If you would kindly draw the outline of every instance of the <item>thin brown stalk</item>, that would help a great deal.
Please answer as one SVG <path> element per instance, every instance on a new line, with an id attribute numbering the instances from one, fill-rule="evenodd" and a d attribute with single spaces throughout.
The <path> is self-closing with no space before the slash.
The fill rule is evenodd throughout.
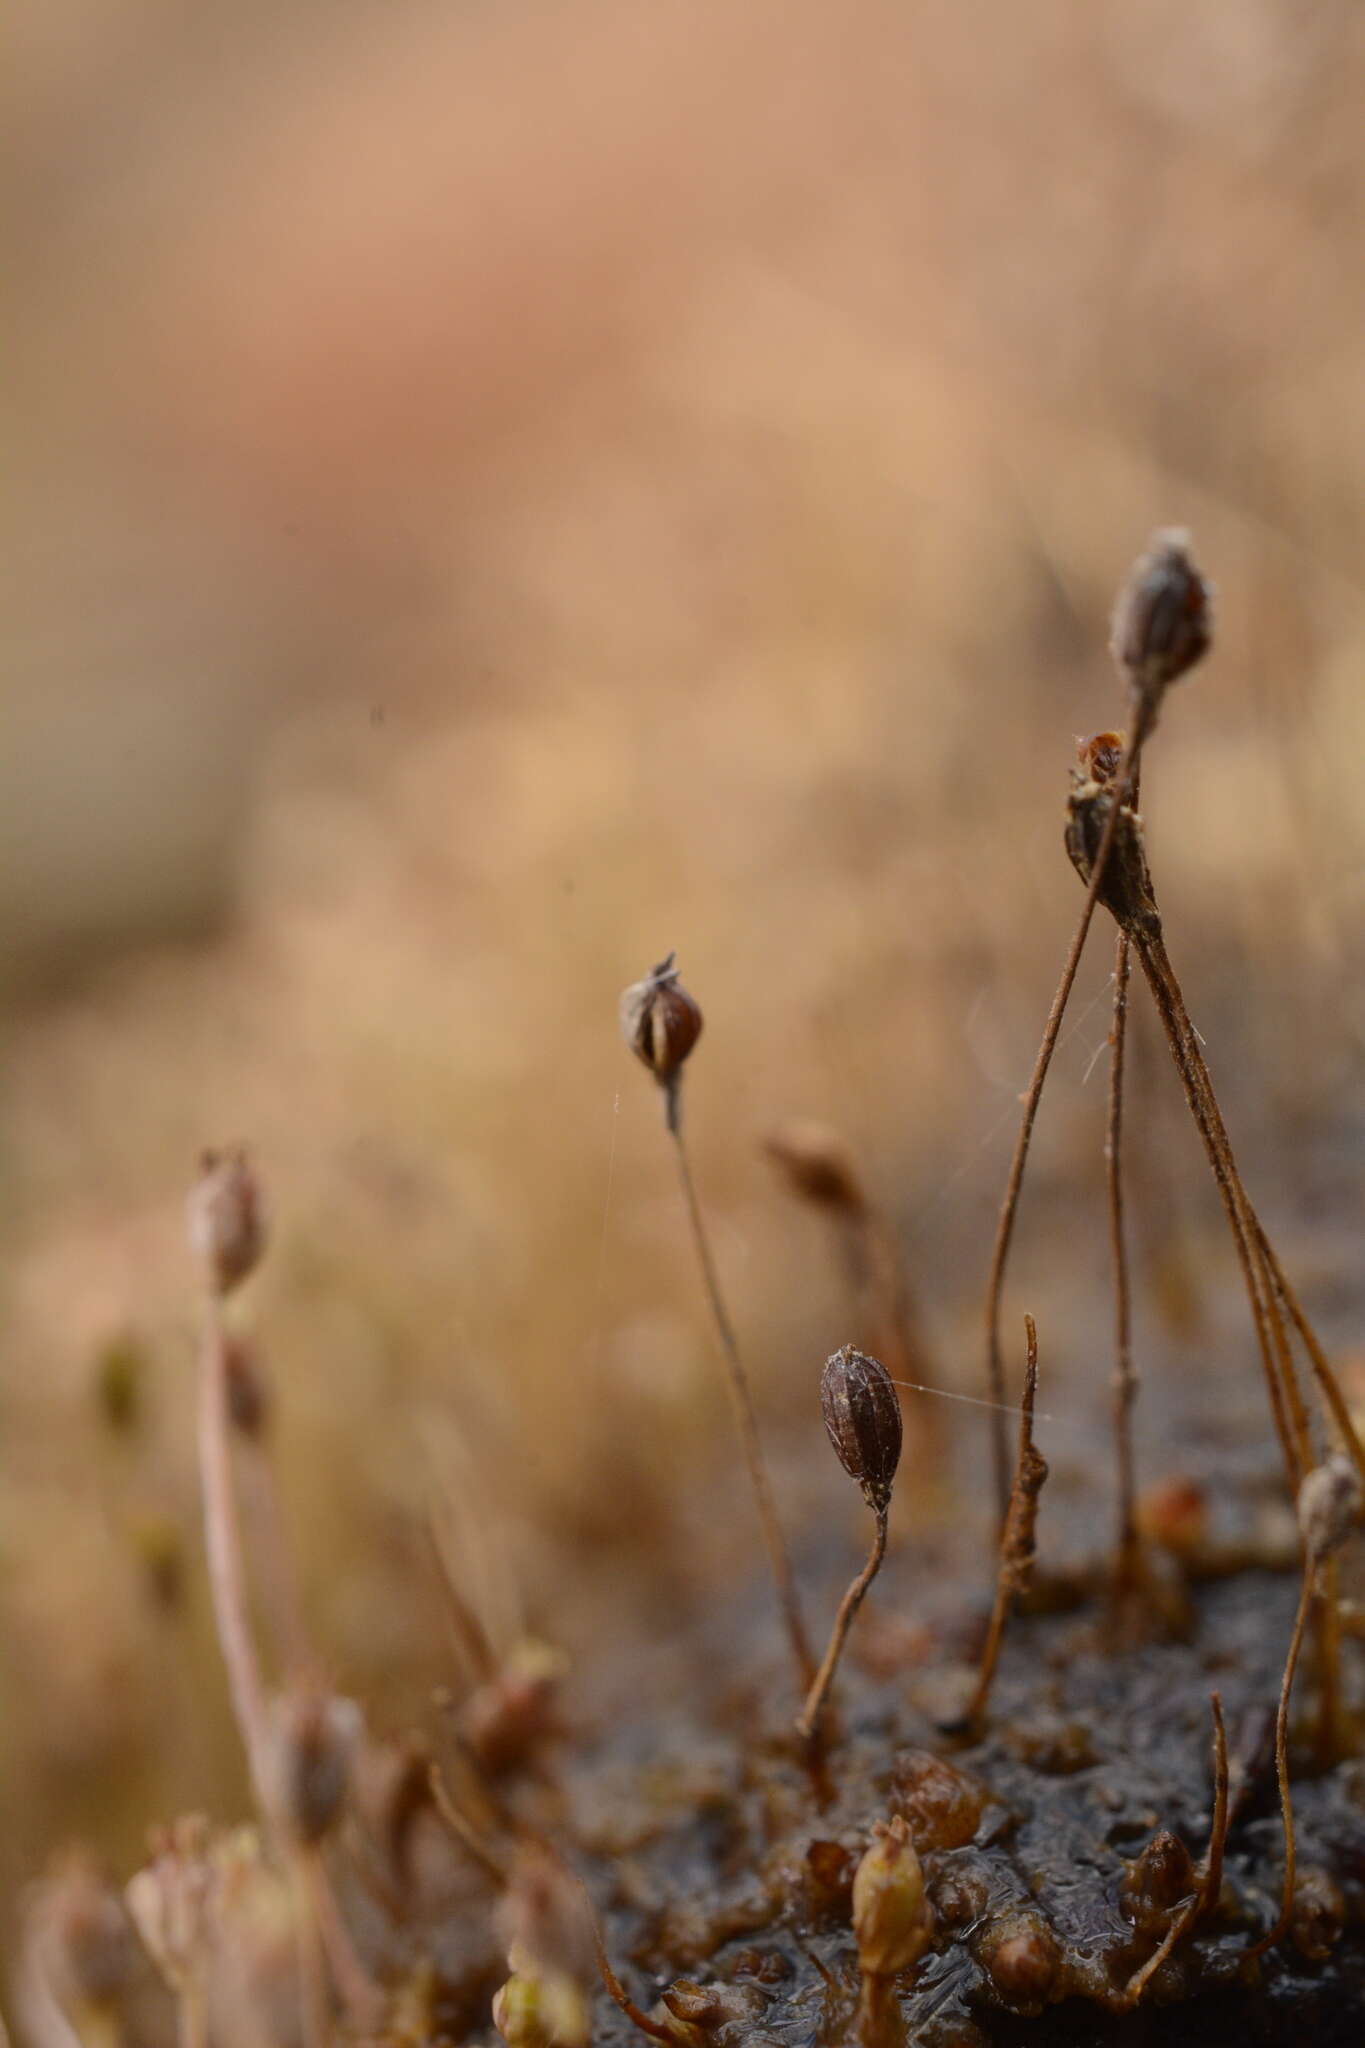
<path id="1" fill-rule="evenodd" d="M 1137 1519 L 1132 1417 L 1138 1384 L 1132 1358 L 1130 1281 L 1125 1229 L 1122 1148 L 1128 1000 L 1131 967 L 1131 942 L 1126 932 L 1119 932 L 1116 949 L 1105 1155 L 1115 1312 L 1114 1428 L 1115 1432 L 1117 1532 L 1114 1591 L 1121 1598 L 1135 1589 L 1142 1576 L 1141 1545 Z"/>
<path id="2" fill-rule="evenodd" d="M 496 1888 L 502 1889 L 507 1881 L 507 1871 L 483 1841 L 478 1832 L 454 1801 L 438 1764 L 433 1762 L 429 1772 L 429 1783 L 436 1812 L 450 1833 L 457 1839 Z"/>
<path id="3" fill-rule="evenodd" d="M 1222 1887 L 1223 1860 L 1229 1821 L 1229 1771 L 1226 1732 L 1220 1695 L 1216 1691 L 1210 1695 L 1214 1727 L 1214 1805 L 1208 1843 L 1197 1888 L 1177 1914 L 1158 1948 L 1129 1980 L 1116 2005 L 1120 2011 L 1132 2010 L 1140 2001 L 1148 1983 L 1187 1933 L 1216 1906 Z"/>
<path id="4" fill-rule="evenodd" d="M 1331 1413 L 1333 1421 L 1364 1485 L 1365 1481 L 1365 1451 L 1336 1377 L 1296 1292 L 1284 1271 L 1267 1237 L 1258 1224 L 1258 1237 L 1271 1278 L 1305 1350 L 1323 1398 Z"/>
<path id="5" fill-rule="evenodd" d="M 852 1622 L 885 1556 L 888 1528 L 888 1511 L 884 1508 L 874 1514 L 875 1526 L 872 1546 L 865 1566 L 847 1588 L 839 1607 L 827 1649 L 818 1671 L 814 1677 L 796 1725 L 798 1733 L 808 1741 L 814 1734 Z"/>
<path id="6" fill-rule="evenodd" d="M 483 1625 L 461 1590 L 436 1526 L 434 1510 L 428 1510 L 427 1531 L 448 1618 L 462 1654 L 476 1679 L 485 1683 L 495 1679 L 498 1671 L 497 1660 Z"/>
<path id="7" fill-rule="evenodd" d="M 1291 1490 L 1295 1492 L 1308 1463 L 1306 1427 L 1291 1429 L 1281 1366 L 1288 1350 L 1276 1342 L 1267 1305 L 1268 1278 L 1251 1229 L 1252 1214 L 1212 1091 L 1212 1083 L 1167 953 L 1159 936 L 1134 932 L 1138 953 L 1194 1120 L 1203 1140 L 1213 1176 L 1227 1215 L 1253 1319 L 1271 1411 Z"/>
<path id="8" fill-rule="evenodd" d="M 317 1927 L 326 1961 L 337 1989 L 351 2018 L 364 2029 L 376 2025 L 382 2004 L 379 1992 L 357 1953 L 317 1846 L 310 1846 L 299 1851 L 303 1887 Z"/>
<path id="9" fill-rule="evenodd" d="M 178 2048 L 208 2048 L 209 2041 L 205 2000 L 202 1985 L 197 1982 L 191 1982 L 184 1985 L 177 1994 L 177 2036 Z M 0 2034 L 0 2045 L 4 2037 Z"/>
<path id="10" fill-rule="evenodd" d="M 977 1683 L 966 1713 L 967 1725 L 976 1728 L 984 1717 L 997 1667 L 1005 1623 L 1012 1598 L 1026 1589 L 1033 1567 L 1039 1497 L 1049 1469 L 1033 1443 L 1033 1421 L 1038 1375 L 1038 1349 L 1034 1318 L 1025 1316 L 1027 1351 L 1024 1394 L 1021 1407 L 1018 1449 L 1007 1514 L 1001 1539 L 995 1597 Z"/>
<path id="11" fill-rule="evenodd" d="M 295 1941 L 299 1972 L 300 2017 L 304 2048 L 328 2048 L 331 2038 L 331 2013 L 320 1933 L 297 1862 L 294 1871 L 295 1899 Z"/>
<path id="12" fill-rule="evenodd" d="M 989 1397 L 996 1407 L 992 1420 L 992 1452 L 998 1515 L 1002 1525 L 1008 1511 L 1010 1468 L 1005 1420 L 1006 1402 L 1001 1320 L 1004 1279 L 1034 1125 L 1042 1095 L 1117 832 L 1120 816 L 1152 722 L 1146 699 L 1134 691 L 1131 729 L 1112 780 L 1114 799 L 1110 802 L 1087 886 L 1086 895 L 1048 1016 L 1028 1088 L 994 1240 L 985 1304 Z"/>
<path id="13" fill-rule="evenodd" d="M 636 2028 L 654 2040 L 676 2045 L 677 2034 L 652 2019 L 632 2000 L 614 1971 L 606 1952 L 604 1940 L 595 1910 L 592 1914 L 593 1935 L 598 1967 L 604 1986 L 620 2009 Z"/>
<path id="14" fill-rule="evenodd" d="M 802 1618 L 790 1560 L 773 1499 L 750 1386 L 722 1292 L 700 1206 L 679 1119 L 670 1096 L 669 1130 L 672 1134 L 682 1190 L 707 1297 L 727 1370 L 729 1387 L 779 1601 L 800 1686 L 809 1686 L 814 1670 L 814 1658 Z"/>
<path id="15" fill-rule="evenodd" d="M 1285 1854 L 1285 1864 L 1280 1913 L 1270 1930 L 1247 1950 L 1248 1956 L 1258 1956 L 1277 1944 L 1288 1930 L 1293 1912 L 1296 1870 L 1296 1845 L 1288 1762 L 1288 1724 L 1291 1694 L 1307 1621 L 1315 1590 L 1317 1575 L 1316 1565 L 1306 1557 L 1298 1604 L 1283 1675 L 1277 1711 L 1275 1737 L 1275 1761 L 1281 1809 Z"/>
<path id="16" fill-rule="evenodd" d="M 210 1299 L 201 1357 L 198 1426 L 206 1553 L 215 1624 L 226 1668 L 230 1695 L 258 1808 L 268 1822 L 273 1817 L 267 1761 L 269 1736 L 266 1703 L 248 1611 L 240 1526 L 232 1477 L 229 1415 L 227 1401 L 227 1348 L 219 1303 Z"/>
<path id="17" fill-rule="evenodd" d="M 255 1562 L 259 1598 L 280 1667 L 296 1676 L 316 1668 L 316 1660 L 309 1644 L 291 1551 L 286 1540 L 279 1496 L 267 1447 L 259 1441 L 251 1440 L 239 1445 L 239 1466 L 250 1493 L 247 1506 L 249 1525 L 256 1531 Z"/>

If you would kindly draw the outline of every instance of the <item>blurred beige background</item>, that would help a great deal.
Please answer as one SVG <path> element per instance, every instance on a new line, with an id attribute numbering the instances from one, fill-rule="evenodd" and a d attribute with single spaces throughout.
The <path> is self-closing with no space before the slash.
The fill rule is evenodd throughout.
<path id="1" fill-rule="evenodd" d="M 847 1330 L 817 1226 L 779 1199 L 756 1141 L 785 1115 L 819 1115 L 847 1132 L 896 1219 L 946 1384 L 978 1386 L 978 1300 L 1015 1107 L 1079 898 L 1058 842 L 1071 737 L 1120 715 L 1103 641 L 1113 586 L 1154 523 L 1187 522 L 1219 591 L 1218 651 L 1168 709 L 1143 793 L 1173 946 L 1247 1129 L 1246 1164 L 1321 1279 L 1357 1235 L 1362 994 L 1365 335 L 1365 21 L 1356 7 L 1259 0 L 1085 4 L 418 5 L 412 0 L 185 9 L 171 0 L 45 0 L 24 10 L 0 95 L 9 147 L 7 613 L 0 762 L 0 951 L 4 980 L 0 1441 L 0 1879 L 10 1888 L 70 1831 L 127 1860 L 147 1820 L 191 1803 L 231 1813 L 243 1794 L 202 1593 L 191 1460 L 194 1303 L 180 1204 L 202 1142 L 247 1138 L 269 1183 L 278 1235 L 257 1305 L 279 1392 L 282 1482 L 317 1635 L 380 1720 L 402 1727 L 448 1656 L 422 1544 L 430 1488 L 453 1484 L 485 1519 L 534 1620 L 588 1662 L 689 1617 L 733 1572 L 733 1534 L 699 1511 L 732 1452 L 652 1091 L 616 1039 L 617 990 L 673 945 L 709 1019 L 689 1091 L 697 1159 L 792 1511 L 857 1543 L 857 1511 L 812 1440 L 814 1372 Z M 1103 1220 L 1094 1214 L 1108 941 L 1088 961 L 1039 1148 L 1016 1285 L 1053 1317 L 1056 1372 L 1102 1399 Z M 1152 1272 L 1218 1235 L 1181 1136 L 1175 1183 L 1142 1241 Z M 1304 1147 L 1330 1119 L 1338 1169 L 1324 1222 Z M 136 1420 L 111 1429 L 97 1395 L 112 1371 L 136 1382 Z M 182 1545 L 184 1585 L 169 1607 L 150 1591 L 149 1562 Z M 1150 1113 L 1146 1171 L 1180 1125 L 1169 1089 Z M 962 1472 L 982 1470 L 985 1440 L 964 1420 Z"/>

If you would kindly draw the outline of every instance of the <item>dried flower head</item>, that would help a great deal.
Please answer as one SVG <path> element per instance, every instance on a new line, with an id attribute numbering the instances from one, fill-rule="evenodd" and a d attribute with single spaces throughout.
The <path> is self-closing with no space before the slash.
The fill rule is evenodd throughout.
<path id="1" fill-rule="evenodd" d="M 872 1842 L 858 1865 L 852 1887 L 853 1925 L 861 1969 L 866 1975 L 890 1977 L 912 1968 L 928 1946 L 934 1929 L 919 1859 L 910 1842 L 905 1821 L 899 1816 L 888 1823 L 875 1823 Z"/>
<path id="2" fill-rule="evenodd" d="M 860 1484 L 870 1507 L 879 1515 L 886 1512 L 902 1449 L 902 1417 L 895 1387 L 885 1368 L 875 1359 L 847 1345 L 828 1359 L 821 1378 L 821 1410 L 829 1439 L 845 1471 Z"/>
<path id="3" fill-rule="evenodd" d="M 1362 1509 L 1362 1488 L 1353 1462 L 1342 1453 L 1334 1453 L 1304 1477 L 1297 1497 L 1297 1514 L 1301 1534 L 1310 1563 L 1316 1565 L 1340 1549 L 1360 1518 Z"/>
<path id="4" fill-rule="evenodd" d="M 798 1198 L 848 1216 L 859 1217 L 866 1212 L 867 1199 L 859 1179 L 851 1151 L 837 1133 L 817 1122 L 795 1121 L 770 1134 L 764 1141 L 764 1148 L 783 1173 L 790 1188 Z"/>
<path id="5" fill-rule="evenodd" d="M 703 1020 L 699 1006 L 681 985 L 672 952 L 642 980 L 625 989 L 620 1000 L 620 1024 L 625 1043 L 663 1086 L 671 1086 L 702 1032 Z"/>
<path id="6" fill-rule="evenodd" d="M 204 1264 L 213 1291 L 221 1296 L 229 1293 L 252 1272 L 263 1252 L 266 1233 L 264 1207 L 259 1184 L 243 1149 L 236 1148 L 223 1153 L 207 1150 L 201 1157 L 199 1178 L 187 1198 L 187 1223 L 191 1246 Z"/>
<path id="7" fill-rule="evenodd" d="M 1130 683 L 1155 705 L 1164 689 L 1199 661 L 1211 645 L 1211 596 L 1209 587 L 1190 559 L 1188 533 L 1180 529 L 1164 529 L 1154 533 L 1145 552 L 1137 559 L 1119 594 L 1112 619 L 1111 651 Z"/>
<path id="8" fill-rule="evenodd" d="M 131 1879 L 124 1891 L 128 1911 L 145 1948 L 164 1980 L 173 1990 L 181 1991 L 200 1974 L 211 1941 L 217 1873 L 209 1853 L 209 1829 L 203 1816 L 188 1816 L 151 1836 L 151 1861 Z"/>
<path id="9" fill-rule="evenodd" d="M 351 1761 L 362 1731 L 362 1717 L 355 1701 L 303 1689 L 283 1695 L 275 1705 L 272 1762 L 275 1792 L 282 1812 L 300 1842 L 314 1845 L 330 1830 L 346 1799 Z"/>

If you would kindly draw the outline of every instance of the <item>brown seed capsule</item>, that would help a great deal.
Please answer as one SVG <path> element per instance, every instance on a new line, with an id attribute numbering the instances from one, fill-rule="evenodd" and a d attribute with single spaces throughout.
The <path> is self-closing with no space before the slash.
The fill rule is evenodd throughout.
<path id="1" fill-rule="evenodd" d="M 1158 1832 L 1128 1865 L 1120 1885 L 1120 1910 L 1140 1933 L 1158 1936 L 1165 1931 L 1172 1910 L 1192 1893 L 1196 1884 L 1192 1859 L 1185 1845 L 1169 1829 Z"/>
<path id="2" fill-rule="evenodd" d="M 765 1150 L 782 1171 L 793 1194 L 801 1199 L 848 1216 L 860 1217 L 868 1206 L 849 1147 L 835 1133 L 819 1123 L 798 1121 L 787 1124 L 764 1139 Z"/>
<path id="3" fill-rule="evenodd" d="M 1314 1566 L 1340 1549 L 1361 1516 L 1362 1492 L 1359 1478 L 1351 1460 L 1341 1453 L 1334 1453 L 1305 1476 L 1297 1496 L 1297 1513 L 1301 1535 L 1310 1561 Z"/>
<path id="4" fill-rule="evenodd" d="M 347 1792 L 351 1760 L 361 1732 L 361 1713 L 353 1701 L 302 1690 L 284 1696 L 276 1704 L 273 1760 L 277 1793 L 283 1813 L 301 1842 L 314 1845 L 324 1837 L 341 1811 Z"/>
<path id="5" fill-rule="evenodd" d="M 1153 700 L 1204 656 L 1211 643 L 1211 597 L 1209 587 L 1193 564 L 1188 551 L 1189 535 L 1178 528 L 1157 531 L 1135 564 L 1119 594 L 1112 619 L 1111 652 L 1132 685 Z"/>
<path id="6" fill-rule="evenodd" d="M 902 1417 L 895 1387 L 885 1368 L 875 1359 L 847 1345 L 828 1359 L 821 1378 L 821 1410 L 829 1439 L 845 1471 L 861 1484 L 867 1502 L 876 1514 L 883 1514 L 888 1506 L 902 1448 Z"/>
<path id="7" fill-rule="evenodd" d="M 661 1085 L 671 1084 L 702 1033 L 703 1019 L 699 1006 L 681 985 L 672 952 L 642 980 L 625 989 L 620 1000 L 620 1023 L 625 1044 L 650 1070 Z"/>
<path id="8" fill-rule="evenodd" d="M 226 1295 L 251 1273 L 261 1257 L 265 1242 L 265 1215 L 259 1184 L 243 1150 L 237 1149 L 222 1154 L 209 1150 L 202 1154 L 200 1177 L 190 1192 L 187 1205 L 187 1222 L 191 1245 L 206 1267 L 211 1286 L 218 1295 Z"/>

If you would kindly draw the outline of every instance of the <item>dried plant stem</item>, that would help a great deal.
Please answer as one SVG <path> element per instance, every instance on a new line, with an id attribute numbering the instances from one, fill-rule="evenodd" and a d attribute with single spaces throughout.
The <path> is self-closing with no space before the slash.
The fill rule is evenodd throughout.
<path id="1" fill-rule="evenodd" d="M 489 1849 L 473 1825 L 455 1802 L 447 1786 L 439 1764 L 433 1763 L 430 1768 L 428 1779 L 436 1812 L 450 1833 L 459 1841 L 496 1889 L 505 1888 L 508 1872 Z"/>
<path id="2" fill-rule="evenodd" d="M 811 1685 L 796 1725 L 798 1733 L 808 1741 L 814 1734 L 852 1622 L 885 1556 L 888 1528 L 888 1511 L 884 1508 L 875 1512 L 874 1538 L 866 1564 L 847 1589 L 840 1604 L 825 1655 Z"/>
<path id="3" fill-rule="evenodd" d="M 228 1352 L 219 1302 L 214 1297 L 209 1304 L 200 1371 L 199 1450 L 207 1559 L 215 1622 L 227 1672 L 232 1705 L 247 1759 L 255 1800 L 264 1821 L 284 1840 L 288 1832 L 281 1826 L 270 1782 L 268 1712 L 248 1609 L 240 1523 L 233 1480 L 227 1374 Z M 341 1919 L 324 1878 L 320 1886 L 305 1857 L 295 1856 L 295 1877 L 300 1903 L 297 1926 L 303 2020 L 308 2048 L 318 2048 L 328 2037 L 326 1997 L 318 1945 L 319 1932 L 327 1940 L 326 1910 L 329 1902 L 337 1925 Z M 364 2005 L 372 2015 L 375 1994 L 352 1951 L 355 1971 L 365 1984 Z M 348 1999 L 357 1986 L 344 1962 L 348 1984 L 339 1986 Z"/>
<path id="4" fill-rule="evenodd" d="M 185 1985 L 177 1996 L 177 2036 L 178 2048 L 209 2048 L 209 2040 L 204 1992 L 201 1984 L 194 1982 Z"/>
<path id="5" fill-rule="evenodd" d="M 1258 1239 L 1273 1283 L 1305 1350 L 1321 1393 L 1335 1425 L 1364 1485 L 1365 1481 L 1365 1452 L 1339 1384 L 1318 1338 L 1268 1239 L 1258 1223 Z"/>
<path id="6" fill-rule="evenodd" d="M 301 1880 L 333 1981 L 351 2017 L 362 2027 L 372 2027 L 378 2020 L 381 2004 L 378 1990 L 359 1957 L 339 1907 L 332 1884 L 317 1846 L 300 1849 L 299 1856 Z"/>
<path id="7" fill-rule="evenodd" d="M 1288 1930 L 1293 1912 L 1296 1870 L 1296 1846 L 1288 1763 L 1288 1724 L 1291 1694 L 1307 1621 L 1316 1588 L 1317 1570 L 1312 1560 L 1306 1557 L 1297 1609 L 1284 1669 L 1276 1717 L 1275 1757 L 1284 1839 L 1285 1864 L 1280 1912 L 1272 1928 L 1247 1951 L 1248 1956 L 1258 1956 L 1277 1944 Z"/>
<path id="8" fill-rule="evenodd" d="M 331 2019 L 320 1933 L 298 1866 L 294 1869 L 295 1899 L 295 1939 L 299 1970 L 300 2019 L 304 2048 L 328 2048 L 331 2036 Z"/>
<path id="9" fill-rule="evenodd" d="M 248 1612 L 240 1526 L 232 1475 L 229 1413 L 227 1402 L 227 1347 L 219 1303 L 214 1297 L 209 1304 L 201 1358 L 198 1420 L 199 1454 L 207 1562 L 215 1624 L 226 1668 L 232 1705 L 246 1756 L 256 1802 L 264 1820 L 273 1819 L 267 1763 L 268 1725 L 265 1696 Z"/>
<path id="10" fill-rule="evenodd" d="M 1121 2011 L 1131 2010 L 1139 2003 L 1148 1983 L 1193 1926 L 1216 1906 L 1222 1887 L 1223 1858 L 1229 1821 L 1229 1772 L 1226 1733 L 1220 1695 L 1216 1691 L 1210 1696 L 1214 1727 L 1214 1805 L 1209 1840 L 1197 1889 L 1177 1914 L 1156 1952 L 1131 1976 L 1116 2006 Z"/>
<path id="11" fill-rule="evenodd" d="M 599 1921 L 593 1908 L 591 1912 L 594 1942 L 599 1973 L 609 1994 L 620 2009 L 636 2028 L 654 2040 L 676 2045 L 677 2033 L 653 2020 L 632 2000 L 614 1971 L 607 1955 Z"/>
<path id="12" fill-rule="evenodd" d="M 1216 1183 L 1227 1214 L 1253 1318 L 1273 1419 L 1291 1490 L 1295 1492 L 1311 1461 L 1306 1421 L 1278 1308 L 1262 1252 L 1259 1226 L 1238 1173 L 1207 1068 L 1176 977 L 1160 934 L 1134 933 L 1140 959 Z"/>
<path id="13" fill-rule="evenodd" d="M 268 1450 L 260 1442 L 250 1441 L 239 1448 L 240 1470 L 249 1492 L 248 1519 L 257 1532 L 256 1559 L 258 1592 L 279 1666 L 296 1675 L 317 1668 L 308 1639 L 292 1556 L 285 1535 L 278 1491 Z"/>
<path id="14" fill-rule="evenodd" d="M 1010 1468 L 1005 1419 L 1006 1402 L 1001 1323 L 1003 1284 L 1030 1144 L 1038 1108 L 1078 969 L 1124 805 L 1152 720 L 1145 698 L 1133 692 L 1132 727 L 1111 783 L 1116 796 L 1110 803 L 1088 881 L 1086 895 L 1048 1016 L 1028 1088 L 996 1231 L 986 1294 L 988 1393 L 996 1408 L 992 1423 L 992 1451 L 998 1515 L 1002 1524 L 1009 1508 Z"/>
<path id="15" fill-rule="evenodd" d="M 1321 1565 L 1321 1595 L 1317 1610 L 1318 1629 L 1317 1642 L 1318 1709 L 1315 1742 L 1316 1759 L 1322 1768 L 1328 1768 L 1338 1757 L 1342 1725 L 1340 1671 L 1341 1633 L 1339 1607 L 1339 1575 L 1337 1559 L 1331 1555 Z"/>
<path id="16" fill-rule="evenodd" d="M 857 2038 L 861 2048 L 899 2048 L 905 2040 L 905 2022 L 897 1995 L 893 1976 L 863 1972 L 861 1976 L 856 2024 Z"/>
<path id="17" fill-rule="evenodd" d="M 705 1288 L 727 1371 L 732 1402 L 799 1684 L 803 1689 L 810 1684 L 815 1662 L 802 1619 L 791 1564 L 772 1495 L 751 1391 L 714 1262 L 677 1113 L 678 1091 L 670 1091 L 668 1121 L 690 1225 Z"/>
<path id="18" fill-rule="evenodd" d="M 1026 1588 L 1033 1564 L 1038 1501 L 1048 1470 L 1036 1447 L 1032 1434 L 1038 1372 L 1037 1330 L 1032 1316 L 1025 1316 L 1027 1355 L 1023 1401 L 1021 1406 L 1018 1450 L 1008 1509 L 1001 1539 L 995 1598 L 977 1682 L 965 1716 L 968 1727 L 977 1727 L 984 1717 L 996 1671 L 1004 1629 L 1012 1597 Z"/>
<path id="19" fill-rule="evenodd" d="M 1136 1510 L 1136 1487 L 1132 1413 L 1138 1387 L 1132 1356 L 1130 1281 L 1125 1231 L 1122 1147 L 1128 999 L 1131 970 L 1131 942 L 1126 932 L 1120 931 L 1116 948 L 1105 1156 L 1115 1313 L 1114 1427 L 1115 1431 L 1117 1531 L 1114 1590 L 1120 1598 L 1132 1592 L 1142 1579 L 1142 1557 Z"/>

